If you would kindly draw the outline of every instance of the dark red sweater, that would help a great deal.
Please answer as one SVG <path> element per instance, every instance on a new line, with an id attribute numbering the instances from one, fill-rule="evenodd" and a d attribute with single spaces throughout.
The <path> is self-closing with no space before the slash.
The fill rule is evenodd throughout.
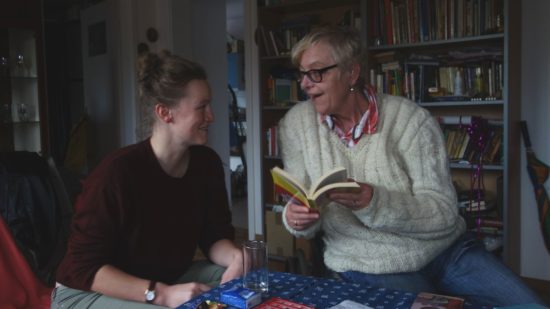
<path id="1" fill-rule="evenodd" d="M 234 229 L 231 224 L 231 214 L 229 209 L 221 160 L 213 150 L 204 146 L 192 146 L 188 171 L 183 178 L 174 178 L 163 172 L 151 148 L 150 140 L 123 148 L 106 157 L 89 176 L 84 183 L 83 190 L 76 202 L 71 234 L 67 252 L 57 272 L 57 281 L 68 287 L 89 291 L 98 268 L 109 264 L 137 277 L 171 283 L 184 273 L 191 263 L 198 245 L 207 257 L 209 249 L 214 242 L 221 239 L 234 239 Z"/>

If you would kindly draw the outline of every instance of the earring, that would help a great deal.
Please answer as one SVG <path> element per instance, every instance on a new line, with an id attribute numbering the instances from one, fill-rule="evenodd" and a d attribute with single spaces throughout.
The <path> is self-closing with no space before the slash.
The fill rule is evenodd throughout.
<path id="1" fill-rule="evenodd" d="M 168 111 L 168 114 L 166 116 L 166 122 L 168 123 L 172 123 L 173 121 L 173 116 L 171 111 Z"/>
<path id="2" fill-rule="evenodd" d="M 354 92 L 355 90 L 356 89 L 352 86 L 350 86 L 349 89 L 350 92 Z"/>

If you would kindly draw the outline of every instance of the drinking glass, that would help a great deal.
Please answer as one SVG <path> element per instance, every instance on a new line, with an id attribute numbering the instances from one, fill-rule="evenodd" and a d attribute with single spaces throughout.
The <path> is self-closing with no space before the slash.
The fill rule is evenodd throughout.
<path id="1" fill-rule="evenodd" d="M 267 292 L 269 284 L 268 281 L 268 256 L 267 243 L 263 241 L 251 240 L 243 242 L 243 260 L 244 264 L 243 271 L 243 287 L 260 292 Z"/>

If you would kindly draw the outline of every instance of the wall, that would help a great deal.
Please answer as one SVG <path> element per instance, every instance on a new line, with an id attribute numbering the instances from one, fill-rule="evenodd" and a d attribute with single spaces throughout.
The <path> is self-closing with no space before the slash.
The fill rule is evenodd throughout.
<path id="1" fill-rule="evenodd" d="M 106 1 L 81 11 L 82 56 L 83 60 L 83 83 L 85 108 L 89 116 L 90 121 L 89 134 L 87 144 L 89 167 L 93 167 L 108 153 L 120 146 L 119 120 L 118 106 L 115 102 L 116 90 L 114 77 L 116 64 L 114 60 L 115 50 L 114 46 L 115 38 L 114 23 L 116 14 L 114 1 Z M 94 32 L 94 26 L 99 27 L 102 23 L 105 27 Z M 89 38 L 90 31 L 97 34 Z M 90 50 L 90 45 L 97 47 Z"/>
<path id="2" fill-rule="evenodd" d="M 522 74 L 521 78 L 522 96 L 522 119 L 527 121 L 533 148 L 538 158 L 546 164 L 550 164 L 550 143 L 548 122 L 550 118 L 550 42 L 548 34 L 550 27 L 550 19 L 547 18 L 550 11 L 550 1 L 544 0 L 523 0 L 522 5 Z M 550 280 L 550 254 L 545 248 L 538 222 L 538 216 L 533 188 L 526 170 L 526 161 L 524 148 L 522 143 L 521 177 L 521 276 L 545 280 Z M 545 185 L 546 191 L 550 193 L 550 181 L 546 181 Z"/>
<path id="3" fill-rule="evenodd" d="M 215 119 L 214 123 L 209 126 L 209 144 L 220 156 L 224 165 L 227 188 L 230 193 L 229 134 L 229 108 L 230 96 L 227 87 L 226 31 L 226 10 L 225 1 L 213 0 L 173 0 L 172 5 L 172 25 L 174 53 L 190 58 L 204 66 L 207 73 L 212 93 L 212 100 L 211 104 Z"/>
<path id="4" fill-rule="evenodd" d="M 84 60 L 84 74 L 86 102 L 94 124 L 95 135 L 90 146 L 94 151 L 92 164 L 102 158 L 104 154 L 122 146 L 134 143 L 138 140 L 137 127 L 140 122 L 136 80 L 137 44 L 145 41 L 152 52 L 167 48 L 175 54 L 187 57 L 203 65 L 207 72 L 212 92 L 212 104 L 215 120 L 209 130 L 209 144 L 220 156 L 224 164 L 228 191 L 230 182 L 229 159 L 229 95 L 226 89 L 227 81 L 225 2 L 213 0 L 154 0 L 144 1 L 122 0 L 109 0 L 85 9 L 90 17 L 83 17 L 82 22 L 83 26 L 98 19 L 106 19 L 108 23 L 108 54 Z M 149 27 L 157 28 L 159 35 L 158 41 L 153 43 L 147 41 L 145 34 Z M 87 37 L 83 27 L 83 51 L 86 52 Z"/>
<path id="5" fill-rule="evenodd" d="M 244 27 L 245 55 L 245 65 L 246 97 L 247 106 L 246 110 L 247 128 L 246 158 L 249 158 L 247 163 L 248 223 L 248 235 L 249 239 L 255 239 L 257 235 L 263 235 L 263 228 L 264 214 L 261 194 L 262 190 L 261 181 L 262 174 L 261 165 L 261 133 L 260 115 L 261 113 L 260 103 L 260 83 L 259 70 L 258 47 L 255 43 L 255 30 L 257 26 L 257 1 L 245 1 L 244 6 L 244 19 L 245 23 Z"/>
<path id="6" fill-rule="evenodd" d="M 227 32 L 237 39 L 244 40 L 244 0 L 226 0 L 227 12 L 226 10 L 227 28 Z"/>

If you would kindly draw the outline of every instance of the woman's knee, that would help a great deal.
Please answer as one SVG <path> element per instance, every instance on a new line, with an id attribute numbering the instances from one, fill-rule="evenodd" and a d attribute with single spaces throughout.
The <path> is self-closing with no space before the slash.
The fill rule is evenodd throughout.
<path id="1" fill-rule="evenodd" d="M 186 273 L 177 281 L 181 283 L 193 282 L 197 282 L 213 286 L 217 285 L 220 283 L 222 276 L 226 269 L 226 268 L 219 265 L 213 263 L 207 260 L 201 260 L 193 263 Z"/>

